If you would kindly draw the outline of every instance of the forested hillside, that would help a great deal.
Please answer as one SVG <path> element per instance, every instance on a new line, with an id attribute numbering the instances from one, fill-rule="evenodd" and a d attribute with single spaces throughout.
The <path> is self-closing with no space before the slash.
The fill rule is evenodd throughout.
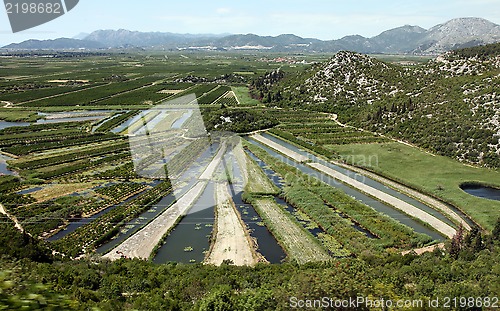
<path id="1" fill-rule="evenodd" d="M 328 112 L 338 114 L 340 121 L 372 131 L 389 135 L 418 145 L 435 153 L 452 157 L 464 162 L 491 167 L 500 167 L 500 103 L 498 97 L 500 93 L 500 43 L 486 46 L 452 51 L 422 65 L 408 64 L 404 66 L 386 63 L 365 55 L 349 52 L 339 52 L 328 62 L 315 64 L 305 72 L 293 73 L 279 71 L 271 72 L 255 80 L 252 85 L 254 96 L 271 106 L 289 107 Z"/>

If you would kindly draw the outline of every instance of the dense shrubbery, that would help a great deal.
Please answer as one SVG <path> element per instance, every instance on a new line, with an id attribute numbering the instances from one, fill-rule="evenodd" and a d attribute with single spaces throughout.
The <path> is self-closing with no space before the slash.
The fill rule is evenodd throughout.
<path id="1" fill-rule="evenodd" d="M 345 299 L 370 296 L 374 299 L 422 299 L 425 306 L 429 299 L 448 297 L 497 297 L 500 290 L 500 274 L 498 270 L 500 246 L 500 220 L 497 225 L 496 234 L 482 237 L 483 245 L 478 251 L 471 252 L 477 239 L 466 235 L 458 245 L 456 255 L 450 255 L 449 251 L 429 253 L 419 256 L 411 255 L 367 256 L 362 259 L 350 258 L 335 260 L 329 263 L 311 263 L 304 265 L 289 263 L 278 265 L 259 264 L 255 267 L 238 267 L 227 265 L 216 267 L 201 264 L 191 265 L 176 264 L 158 265 L 138 260 L 121 260 L 114 262 L 85 260 L 52 264 L 40 264 L 29 261 L 14 261 L 18 256 L 1 259 L 2 269 L 12 271 L 2 273 L 0 279 L 0 306 L 10 309 L 26 304 L 32 308 L 48 309 L 49 305 L 57 309 L 89 309 L 96 307 L 102 310 L 132 309 L 149 310 L 289 310 L 292 295 L 298 299 L 321 299 L 326 296 L 335 299 Z M 351 310 L 369 310 L 368 306 L 362 305 Z"/>
<path id="2" fill-rule="evenodd" d="M 207 130 L 212 131 L 228 131 L 238 133 L 245 133 L 270 128 L 278 124 L 277 120 L 269 115 L 265 115 L 259 112 L 247 110 L 213 109 L 205 112 L 204 115 L 204 119 Z"/>

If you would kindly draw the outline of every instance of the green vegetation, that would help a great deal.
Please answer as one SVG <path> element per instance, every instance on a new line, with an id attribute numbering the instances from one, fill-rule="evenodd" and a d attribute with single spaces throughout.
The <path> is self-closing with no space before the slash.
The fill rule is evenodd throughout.
<path id="1" fill-rule="evenodd" d="M 171 192 L 172 189 L 169 182 L 164 182 L 147 191 L 130 201 L 111 210 L 90 223 L 77 229 L 76 231 L 53 243 L 53 247 L 73 257 L 87 252 L 91 252 L 94 248 L 99 246 L 112 238 L 118 234 L 120 228 L 146 211 L 154 204 Z"/>
<path id="2" fill-rule="evenodd" d="M 263 197 L 261 198 L 251 198 L 249 201 L 255 208 L 261 217 L 266 226 L 285 250 L 287 254 L 287 260 L 292 260 L 303 264 L 308 262 L 327 261 L 332 259 L 327 253 L 325 248 L 291 215 L 275 202 L 273 197 Z M 340 256 L 344 255 L 339 244 L 337 242 L 331 250 L 334 254 Z"/>
<path id="3" fill-rule="evenodd" d="M 270 128 L 278 124 L 275 118 L 269 115 L 266 115 L 258 111 L 238 109 L 233 110 L 231 109 L 224 108 L 220 109 L 212 109 L 206 112 L 204 116 L 205 125 L 208 131 L 229 131 L 237 133 L 248 133 L 254 131 L 266 129 Z"/>
<path id="4" fill-rule="evenodd" d="M 417 148 L 398 143 L 383 144 L 335 146 L 333 149 L 345 159 L 348 163 L 365 167 L 377 173 L 408 185 L 416 189 L 443 199 L 458 207 L 469 215 L 481 225 L 489 230 L 493 228 L 495 220 L 500 213 L 500 202 L 491 200 L 481 199 L 470 195 L 461 190 L 459 186 L 463 183 L 473 181 L 489 185 L 499 186 L 500 174 L 497 170 L 471 167 L 445 157 L 432 155 L 422 151 Z M 376 155 L 377 161 L 365 161 L 369 158 Z"/>
<path id="5" fill-rule="evenodd" d="M 238 87 L 234 86 L 231 88 L 235 95 L 240 106 L 260 106 L 260 102 L 258 100 L 254 99 L 250 96 L 249 91 L 247 87 Z"/>
<path id="6" fill-rule="evenodd" d="M 301 299 L 319 300 L 326 296 L 336 299 L 346 299 L 360 297 L 376 297 L 395 300 L 422 299 L 424 306 L 435 297 L 496 297 L 500 291 L 500 274 L 497 268 L 500 263 L 497 255 L 500 250 L 500 234 L 487 236 L 477 234 L 464 236 L 462 240 L 456 243 L 454 256 L 448 251 L 404 256 L 397 254 L 383 257 L 347 258 L 325 263 L 266 265 L 261 263 L 255 267 L 238 267 L 226 264 L 221 267 L 200 264 L 190 265 L 176 264 L 156 265 L 142 260 L 120 260 L 112 263 L 87 260 L 59 262 L 53 265 L 18 259 L 25 258 L 23 253 L 13 257 L 2 257 L 0 261 L 2 268 L 0 279 L 0 306 L 11 310 L 25 305 L 30 309 L 51 309 L 77 310 L 97 308 L 104 310 L 246 310 L 290 310 L 291 296 Z M 370 310 L 369 306 L 363 305 L 356 309 Z M 13 240 L 19 239 L 21 234 L 12 235 Z M 479 239 L 483 242 L 478 249 L 476 243 Z M 4 255 L 6 244 L 0 244 Z M 500 220 L 497 226 L 500 233 Z"/>
<path id="7" fill-rule="evenodd" d="M 0 176 L 0 202 L 27 232 L 20 233 L 9 218 L 0 216 L 0 309 L 123 310 L 290 310 L 290 295 L 302 299 L 380 297 L 387 299 L 432 299 L 438 297 L 493 297 L 500 292 L 499 250 L 500 245 L 499 203 L 470 196 L 459 189 L 461 182 L 473 182 L 498 186 L 498 171 L 471 167 L 441 156 L 434 156 L 419 149 L 393 142 L 375 132 L 412 142 L 429 151 L 483 166 L 498 167 L 498 131 L 493 117 L 499 108 L 491 94 L 498 93 L 498 66 L 490 59 L 498 54 L 498 45 L 449 53 L 444 60 L 401 67 L 351 53 L 339 53 L 326 64 L 298 67 L 266 61 L 280 55 L 244 54 L 179 53 L 95 54 L 63 53 L 55 57 L 3 57 L 0 69 L 0 113 L 2 120 L 34 122 L 40 112 L 109 110 L 110 118 L 104 121 L 37 124 L 0 130 L 0 150 L 20 157 L 7 162 L 20 176 Z M 429 244 L 430 238 L 420 234 L 327 185 L 277 160 L 253 145 L 246 146 L 285 180 L 285 187 L 279 191 L 249 157 L 249 180 L 244 197 L 253 203 L 274 235 L 285 245 L 291 261 L 278 265 L 236 267 L 226 261 L 222 266 L 173 264 L 157 265 L 145 261 L 123 259 L 110 263 L 95 253 L 96 248 L 113 239 L 132 222 L 172 191 L 169 181 L 153 182 L 137 175 L 126 136 L 109 132 L 150 107 L 194 92 L 209 130 L 225 130 L 243 133 L 262 129 L 327 158 L 340 158 L 455 204 L 488 230 L 460 231 L 443 251 L 402 256 L 400 252 Z M 179 174 L 205 150 L 207 141 L 195 140 L 169 163 L 170 173 Z M 84 225 L 58 241 L 47 243 L 42 239 L 64 228 L 73 219 L 88 217 L 102 211 L 101 217 L 87 218 Z M 307 258 L 326 260 L 320 263 L 307 263 L 301 243 L 314 250 Z M 173 136 L 183 132 L 188 139 L 196 135 L 185 130 L 196 120 L 192 117 Z M 277 194 L 293 206 L 286 209 L 273 200 Z M 303 58 L 316 62 L 327 58 L 320 54 Z M 43 188 L 31 194 L 18 194 L 18 190 Z M 157 128 L 167 129 L 173 121 L 168 119 Z M 281 230 L 277 218 L 294 231 Z M 338 125 L 334 116 L 355 127 Z M 158 159 L 160 150 L 145 161 Z M 77 261 L 70 260 L 85 253 L 87 257 Z M 406 61 L 392 56 L 388 61 Z"/>
<path id="8" fill-rule="evenodd" d="M 359 254 L 363 252 L 370 253 L 379 253 L 385 250 L 391 251 L 392 248 L 420 247 L 431 241 L 430 237 L 416 233 L 410 228 L 401 224 L 393 219 L 380 213 L 348 196 L 344 193 L 304 174 L 297 169 L 288 165 L 269 155 L 263 149 L 251 144 L 246 144 L 247 148 L 279 174 L 285 177 L 286 185 L 283 195 L 288 202 L 304 213 L 350 252 Z M 371 239 L 354 228 L 352 224 L 358 224 L 376 235 L 379 239 Z"/>
<path id="9" fill-rule="evenodd" d="M 375 132 L 384 134 L 413 143 L 432 152 L 482 166 L 499 167 L 500 163 L 498 130 L 500 130 L 495 115 L 499 108 L 494 98 L 498 91 L 500 69 L 496 60 L 498 56 L 498 44 L 490 46 L 461 50 L 423 64 L 410 67 L 389 64 L 364 55 L 348 52 L 339 52 L 329 62 L 314 65 L 304 72 L 271 71 L 263 76 L 255 78 L 251 86 L 252 94 L 270 107 L 277 107 L 292 109 L 304 109 L 338 114 L 340 121 Z M 344 133 L 339 141 L 337 133 L 320 138 L 319 143 L 328 144 L 360 143 L 373 142 L 373 134 L 366 133 L 366 140 L 352 140 Z"/>
<path id="10" fill-rule="evenodd" d="M 130 111 L 122 114 L 107 121 L 101 125 L 96 129 L 100 132 L 104 132 L 109 131 L 129 120 L 140 112 L 141 111 Z"/>
<path id="11" fill-rule="evenodd" d="M 41 117 L 36 113 L 31 111 L 24 111 L 14 110 L 6 108 L 0 108 L 0 120 L 6 121 L 9 122 L 34 122 Z"/>

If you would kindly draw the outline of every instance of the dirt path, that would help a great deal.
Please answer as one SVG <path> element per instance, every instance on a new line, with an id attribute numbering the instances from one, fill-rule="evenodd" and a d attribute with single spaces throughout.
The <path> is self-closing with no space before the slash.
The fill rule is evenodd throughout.
<path id="1" fill-rule="evenodd" d="M 264 137 L 259 134 L 256 134 L 251 137 L 252 138 L 280 152 L 281 153 L 286 155 L 298 162 L 305 162 L 309 160 L 306 156 L 304 156 L 285 147 L 271 140 Z"/>
<path id="2" fill-rule="evenodd" d="M 4 108 L 12 108 L 13 103 L 8 101 L 1 101 L 2 104 L 4 104 Z"/>
<path id="3" fill-rule="evenodd" d="M 320 261 L 327 261 L 331 259 L 324 249 L 321 248 L 314 239 L 305 232 L 304 229 L 294 222 L 284 209 L 271 198 L 263 198 L 255 201 L 254 205 L 264 220 L 267 219 L 271 222 L 272 232 L 280 243 L 285 249 L 289 259 L 295 259 L 297 262 L 302 263 Z"/>
<path id="4" fill-rule="evenodd" d="M 428 224 L 436 230 L 451 239 L 455 235 L 456 230 L 447 224 L 433 216 L 419 209 L 412 205 L 390 195 L 347 176 L 321 164 L 317 163 L 307 163 L 307 165 L 334 178 L 367 194 L 402 211 L 407 214 Z M 259 135 L 254 135 L 253 138 L 286 155 L 296 161 L 303 162 L 305 157 L 293 151 Z"/>
<path id="5" fill-rule="evenodd" d="M 204 190 L 208 182 L 199 182 L 192 188 L 173 205 L 143 228 L 116 247 L 103 257 L 115 260 L 120 258 L 123 256 L 127 258 L 135 258 L 148 259 L 154 248 L 160 241 L 163 236 L 173 227 L 180 216 L 186 214 L 187 212 Z"/>
<path id="6" fill-rule="evenodd" d="M 251 266 L 256 264 L 258 260 L 254 250 L 247 230 L 244 224 L 238 216 L 235 205 L 230 196 L 227 182 L 216 184 L 217 202 L 217 232 L 212 250 L 206 261 L 207 264 L 221 265 L 224 260 L 231 260 L 235 266 Z"/>
<path id="7" fill-rule="evenodd" d="M 15 226 L 19 231 L 24 232 L 25 232 L 22 226 L 19 222 L 16 217 L 8 213 L 7 211 L 1 203 L 0 204 L 0 214 L 2 214 L 9 218 L 10 219 L 14 222 Z"/>

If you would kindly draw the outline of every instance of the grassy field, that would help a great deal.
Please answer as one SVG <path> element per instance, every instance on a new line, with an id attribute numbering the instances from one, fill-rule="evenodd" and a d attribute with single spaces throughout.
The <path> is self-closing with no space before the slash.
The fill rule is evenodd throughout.
<path id="1" fill-rule="evenodd" d="M 249 94 L 249 91 L 247 87 L 233 87 L 231 88 L 238 100 L 240 104 L 240 106 L 259 106 L 261 105 L 259 101 L 251 98 Z"/>
<path id="2" fill-rule="evenodd" d="M 248 182 L 246 186 L 246 191 L 253 194 L 270 194 L 275 195 L 279 192 L 276 186 L 274 186 L 270 180 L 265 175 L 260 168 L 248 155 L 243 155 L 246 156 L 246 162 L 247 164 L 246 169 L 248 173 Z"/>
<path id="3" fill-rule="evenodd" d="M 398 143 L 387 143 L 383 144 L 355 144 L 330 147 L 341 155 L 343 159 L 349 163 L 364 167 L 395 180 L 400 181 L 412 187 L 440 198 L 460 208 L 486 229 L 491 230 L 500 215 L 500 202 L 496 201 L 478 198 L 470 195 L 461 190 L 459 186 L 465 182 L 477 182 L 500 187 L 500 172 L 483 168 L 477 168 L 462 164 L 454 160 L 445 157 L 431 155 L 413 147 Z"/>

